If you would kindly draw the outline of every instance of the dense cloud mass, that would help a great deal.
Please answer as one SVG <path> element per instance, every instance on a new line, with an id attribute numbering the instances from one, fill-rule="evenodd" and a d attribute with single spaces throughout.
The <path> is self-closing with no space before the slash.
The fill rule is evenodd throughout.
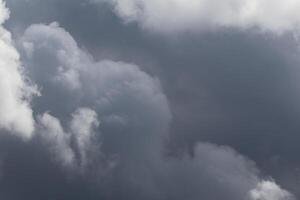
<path id="1" fill-rule="evenodd" d="M 277 33 L 293 30 L 299 26 L 300 16 L 298 11 L 300 7 L 300 2 L 296 0 L 281 1 L 277 0 L 227 0 L 220 2 L 221 1 L 201 0 L 169 0 L 164 1 L 156 0 L 151 1 L 143 0 L 112 0 L 114 1 L 107 1 L 113 5 L 118 15 L 128 22 L 136 21 L 143 27 L 156 32 L 165 32 L 169 33 L 195 30 L 212 29 L 226 27 L 236 27 L 244 29 L 251 28 L 259 28 L 264 31 L 273 31 Z M 104 0 L 92 0 L 95 2 L 100 2 Z"/>
<path id="2" fill-rule="evenodd" d="M 158 81 L 143 73 L 135 66 L 119 62 L 107 61 L 96 62 L 88 53 L 80 49 L 70 34 L 63 30 L 56 22 L 49 25 L 32 25 L 26 31 L 20 41 L 24 54 L 24 63 L 27 67 L 29 76 L 40 86 L 42 95 L 36 104 L 41 112 L 48 109 L 64 118 L 62 114 L 69 113 L 72 117 L 66 132 L 60 120 L 47 113 L 40 117 L 39 121 L 41 125 L 39 132 L 46 141 L 55 158 L 65 166 L 82 169 L 98 166 L 97 170 L 103 170 L 103 165 L 116 167 L 109 173 L 116 173 L 115 181 L 121 185 L 121 190 L 112 195 L 113 198 L 127 197 L 132 198 L 140 197 L 146 199 L 180 199 L 187 195 L 191 196 L 191 199 L 197 199 L 204 195 L 208 198 L 219 198 L 225 195 L 229 199 L 237 199 L 246 198 L 249 192 L 259 183 L 260 179 L 253 164 L 230 149 L 207 144 L 199 144 L 195 151 L 195 158 L 189 161 L 189 157 L 182 160 L 165 161 L 162 152 L 162 142 L 165 136 L 171 117 L 167 101 L 160 88 Z M 62 106 L 59 110 L 47 100 L 54 94 L 60 94 Z M 100 153 L 101 148 L 95 142 L 101 143 L 101 138 L 95 129 L 100 125 L 105 128 L 101 131 L 105 134 L 103 145 L 107 147 Z M 209 186 L 214 184 L 218 193 L 205 192 L 206 188 L 200 189 L 192 188 L 204 184 Z M 185 184 L 191 188 L 187 191 L 175 192 L 177 187 L 182 188 Z M 79 106 L 91 106 L 95 111 L 81 108 L 76 111 Z M 115 160 L 111 162 L 111 156 L 117 156 Z M 136 187 L 140 191 L 137 195 L 134 191 Z M 128 133 L 122 133 L 124 129 L 128 129 Z M 113 130 L 118 126 L 121 130 Z M 105 161 L 98 161 L 101 157 Z M 105 158 L 100 154 L 106 154 Z M 99 115 L 100 124 L 97 119 Z M 74 110 L 74 114 L 70 114 Z"/>
<path id="3" fill-rule="evenodd" d="M 298 188 L 300 159 L 296 158 L 300 112 L 297 81 L 299 72 L 296 66 L 300 63 L 297 57 L 297 45 L 291 35 L 281 33 L 297 30 L 300 16 L 296 11 L 300 4 L 293 0 L 283 2 L 275 1 L 193 1 L 169 0 L 165 1 L 123 0 L 62 0 L 45 1 L 33 0 L 8 0 L 7 4 L 11 11 L 2 3 L 0 7 L 0 22 L 6 26 L 1 29 L 0 54 L 0 199 L 10 200 L 69 199 L 89 199 L 200 200 L 298 200 L 300 192 Z M 253 28 L 268 33 L 264 35 L 256 32 L 247 33 L 238 31 Z M 195 33 L 191 35 L 178 34 L 175 38 L 168 33 L 191 32 Z M 164 34 L 147 34 L 144 30 Z M 197 36 L 203 30 L 209 30 L 208 36 L 203 32 Z"/>
<path id="4" fill-rule="evenodd" d="M 25 139 L 30 138 L 34 130 L 34 122 L 30 105 L 30 99 L 32 95 L 36 92 L 34 87 L 29 85 L 28 81 L 25 76 L 19 59 L 19 54 L 13 46 L 10 33 L 6 29 L 0 26 L 0 66 L 1 64 L 0 73 L 0 92 L 1 96 L 0 111 L 0 128 L 8 130 L 14 133 L 19 135 Z M 4 2 L 0 0 L 0 22 L 2 26 L 5 20 L 9 18 L 9 12 L 7 8 L 5 8 Z"/>
<path id="5" fill-rule="evenodd" d="M 24 54 L 24 65 L 27 66 L 29 76 L 32 77 L 41 88 L 42 95 L 36 102 L 36 107 L 41 112 L 45 112 L 49 111 L 60 118 L 67 119 L 74 112 L 69 128 L 75 140 L 76 146 L 80 158 L 80 162 L 83 166 L 87 161 L 87 151 L 92 145 L 93 127 L 99 127 L 97 114 L 104 130 L 106 128 L 111 133 L 107 134 L 108 140 L 111 137 L 123 137 L 121 145 L 115 144 L 111 144 L 112 151 L 117 151 L 121 154 L 133 153 L 129 151 L 138 151 L 135 146 L 138 145 L 144 149 L 151 148 L 152 142 L 147 141 L 147 138 L 155 138 L 160 143 L 162 139 L 157 137 L 166 133 L 171 116 L 166 98 L 162 92 L 160 86 L 159 81 L 143 72 L 135 65 L 107 60 L 97 62 L 86 52 L 80 49 L 70 34 L 61 28 L 55 22 L 50 25 L 33 25 L 27 29 L 20 41 Z M 47 132 L 54 135 L 49 138 L 57 148 L 66 153 L 56 153 L 63 155 L 65 162 L 72 162 L 72 156 L 69 152 L 71 140 L 66 135 L 59 120 L 48 114 L 44 114 L 41 118 L 42 125 L 45 127 Z M 79 107 L 89 107 L 96 111 L 85 110 L 79 109 L 79 111 L 75 112 Z M 128 134 L 118 133 L 123 129 L 128 129 Z M 101 139 L 99 135 L 95 139 Z M 59 106 L 56 101 L 60 102 Z"/>

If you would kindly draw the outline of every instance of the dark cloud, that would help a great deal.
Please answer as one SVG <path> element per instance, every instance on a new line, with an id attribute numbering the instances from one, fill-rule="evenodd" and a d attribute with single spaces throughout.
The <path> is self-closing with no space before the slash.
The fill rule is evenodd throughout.
<path id="1" fill-rule="evenodd" d="M 46 146 L 45 151 L 48 158 L 53 161 L 58 170 L 75 177 L 87 177 L 99 187 L 99 195 L 104 195 L 109 199 L 117 199 L 121 198 L 132 199 L 140 198 L 147 199 L 180 199 L 187 195 L 192 199 L 202 198 L 217 199 L 221 197 L 228 199 L 252 198 L 251 193 L 261 181 L 259 174 L 253 163 L 237 153 L 231 148 L 202 143 L 197 145 L 194 158 L 184 154 L 182 158 L 164 158 L 163 149 L 163 140 L 166 136 L 171 118 L 168 102 L 160 86 L 159 81 L 143 72 L 135 65 L 107 60 L 96 61 L 86 52 L 79 48 L 73 37 L 56 23 L 48 25 L 39 24 L 30 26 L 19 40 L 19 45 L 23 63 L 28 75 L 40 88 L 41 96 L 33 101 L 33 108 L 37 113 L 50 112 L 38 117 L 35 142 L 41 147 Z M 55 101 L 49 101 L 50 97 L 60 94 L 60 104 L 69 106 L 58 109 Z M 31 185 L 38 184 L 38 180 L 32 179 Z M 36 194 L 24 194 L 34 199 Z M 3 173 L 12 174 L 5 168 Z M 213 185 L 218 192 L 212 192 Z M 9 165 L 10 161 L 5 161 L 5 166 Z M 103 181 L 108 181 L 107 185 L 103 185 Z M 104 192 L 111 189 L 112 193 Z M 35 161 L 29 161 L 34 165 Z"/>
<path id="2" fill-rule="evenodd" d="M 66 1 L 10 0 L 6 2 L 11 11 L 11 18 L 5 25 L 13 34 L 18 43 L 24 64 L 29 75 L 41 88 L 42 96 L 33 100 L 34 115 L 44 116 L 42 114 L 49 111 L 50 118 L 59 121 L 62 134 L 73 135 L 69 141 L 60 143 L 54 140 L 55 145 L 71 148 L 80 163 L 79 148 L 76 143 L 76 134 L 71 127 L 74 112 L 79 108 L 85 107 L 97 113 L 100 123 L 96 131 L 98 148 L 101 153 L 101 162 L 92 156 L 92 163 L 98 165 L 101 170 L 108 170 L 104 179 L 100 173 L 95 184 L 92 180 L 95 172 L 82 175 L 67 175 L 66 170 L 55 161 L 51 142 L 47 144 L 51 148 L 43 148 L 44 138 L 40 138 L 28 144 L 8 138 L 4 139 L 3 154 L 3 199 L 49 199 L 57 197 L 64 199 L 102 198 L 109 199 L 184 199 L 240 199 L 259 182 L 255 191 L 260 191 L 268 183 L 260 180 L 261 176 L 266 177 L 272 176 L 282 186 L 299 195 L 299 158 L 295 152 L 299 151 L 298 142 L 299 101 L 297 44 L 291 35 L 275 36 L 269 33 L 262 34 L 254 31 L 242 31 L 235 29 L 222 29 L 217 32 L 188 33 L 169 36 L 150 34 L 135 24 L 124 24 L 105 3 L 98 7 L 88 2 L 65 0 Z M 210 143 L 230 146 L 257 163 L 261 173 L 249 161 L 233 151 Z M 38 23 L 48 24 L 57 21 L 61 25 L 30 25 Z M 16 195 L 12 194 L 13 182 L 18 182 L 15 191 Z M 109 102 L 109 106 L 99 103 L 99 98 Z M 107 96 L 116 91 L 117 95 L 110 99 Z M 47 180 L 48 184 L 40 185 L 41 180 Z M 41 188 L 39 192 L 32 191 L 33 187 Z M 219 180 L 220 176 L 227 179 L 223 182 Z M 210 142 L 205 145 L 201 141 Z M 32 160 L 27 162 L 27 156 Z"/>

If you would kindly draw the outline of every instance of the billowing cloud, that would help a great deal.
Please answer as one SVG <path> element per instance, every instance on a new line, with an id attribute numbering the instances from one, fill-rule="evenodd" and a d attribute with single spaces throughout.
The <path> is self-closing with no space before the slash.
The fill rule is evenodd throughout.
<path id="1" fill-rule="evenodd" d="M 156 0 L 149 1 L 147 0 L 111 0 L 113 1 L 107 1 L 113 5 L 117 14 L 125 20 L 125 22 L 130 22 L 134 21 L 139 23 L 142 27 L 157 32 L 169 32 L 167 33 L 180 32 L 194 30 L 213 29 L 222 27 L 253 28 L 258 28 L 264 31 L 270 31 L 278 33 L 298 29 L 300 21 L 300 15 L 298 11 L 300 7 L 300 2 L 296 0 L 289 0 L 285 1 L 275 0 L 226 0 L 222 1 L 214 0 L 164 0 L 166 1 Z M 103 0 L 91 0 L 94 2 L 103 2 Z"/>
<path id="2" fill-rule="evenodd" d="M 162 91 L 159 81 L 139 69 L 136 65 L 108 60 L 95 61 L 89 53 L 81 49 L 71 35 L 56 23 L 48 25 L 33 25 L 26 30 L 20 41 L 24 63 L 30 77 L 38 83 L 41 88 L 42 96 L 34 102 L 35 108 L 39 113 L 50 112 L 55 118 L 46 113 L 40 121 L 45 128 L 46 132 L 50 133 L 54 149 L 60 149 L 67 163 L 72 162 L 73 156 L 69 154 L 70 140 L 65 135 L 70 131 L 76 141 L 74 145 L 81 163 L 89 162 L 86 149 L 92 145 L 92 141 L 100 143 L 100 137 L 104 137 L 105 141 L 103 145 L 104 150 L 110 154 L 119 154 L 125 159 L 132 157 L 143 157 L 145 152 L 150 153 L 160 151 L 160 147 L 164 137 L 167 137 L 167 133 L 171 116 L 170 110 L 166 97 Z M 98 120 L 102 122 L 98 131 L 94 132 L 93 126 L 98 126 Z M 94 111 L 82 110 L 77 110 L 82 107 L 89 107 Z M 71 121 L 69 126 L 60 122 Z M 153 149 L 153 144 L 159 148 Z M 101 131 L 105 135 L 99 134 Z"/>
<path id="3" fill-rule="evenodd" d="M 0 25 L 1 23 L 0 32 L 0 97 L 1 95 L 0 104 L 0 128 L 5 129 L 25 139 L 29 139 L 32 135 L 34 131 L 34 120 L 32 114 L 32 110 L 30 106 L 30 100 L 33 94 L 37 94 L 36 89 L 29 83 L 29 79 L 23 74 L 25 74 L 24 70 L 21 65 L 19 58 L 19 54 L 13 45 L 10 32 L 1 26 L 9 16 L 9 10 L 5 7 L 5 3 L 1 0 L 0 3 Z"/>
<path id="4" fill-rule="evenodd" d="M 48 25 L 39 24 L 30 26 L 20 40 L 20 46 L 24 62 L 30 77 L 41 86 L 42 96 L 35 102 L 36 108 L 40 113 L 50 111 L 39 117 L 39 126 L 38 135 L 46 141 L 54 157 L 64 165 L 82 169 L 101 169 L 113 166 L 106 174 L 108 185 L 100 186 L 99 192 L 113 199 L 127 198 L 132 199 L 182 199 L 188 196 L 191 200 L 200 198 L 213 199 L 234 199 L 238 200 L 246 198 L 250 191 L 254 191 L 261 180 L 255 164 L 233 150 L 229 147 L 224 147 L 206 143 L 199 143 L 195 149 L 194 157 L 183 153 L 182 158 L 166 158 L 163 153 L 164 140 L 167 136 L 171 115 L 168 103 L 157 79 L 140 70 L 136 65 L 108 60 L 95 61 L 92 56 L 81 48 L 70 34 L 56 23 Z M 111 158 L 115 158 L 112 163 Z"/>
<path id="5" fill-rule="evenodd" d="M 16 34 L 11 37 L 7 30 L 1 28 L 0 63 L 0 128 L 28 139 L 35 133 L 33 140 L 25 142 L 4 134 L 0 134 L 0 167 L 2 171 L 0 179 L 0 198 L 13 200 L 24 199 L 83 199 L 173 199 L 271 200 L 290 200 L 294 197 L 288 190 L 298 193 L 297 176 L 286 178 L 281 167 L 287 165 L 286 172 L 295 168 L 285 160 L 295 159 L 298 124 L 297 116 L 298 94 L 290 95 L 291 85 L 287 78 L 291 73 L 280 55 L 287 46 L 275 44 L 273 39 L 267 42 L 259 36 L 232 30 L 257 29 L 261 31 L 270 31 L 278 34 L 298 29 L 298 1 L 239 0 L 210 1 L 154 0 L 92 0 L 113 5 L 114 13 L 107 4 L 99 9 L 80 0 L 55 0 L 51 1 L 23 0 L 9 0 L 8 4 L 16 11 L 5 27 Z M 146 35 L 134 26 L 124 26 L 123 22 L 128 23 L 134 22 L 144 29 L 162 33 L 179 33 L 190 31 L 198 33 L 203 30 L 214 30 L 213 35 L 197 34 L 193 38 L 178 37 L 179 43 L 164 43 L 162 38 Z M 277 181 L 267 181 L 260 174 L 259 166 L 263 175 L 274 175 L 265 165 L 271 160 L 273 166 L 285 179 L 275 177 Z M 0 15 L 1 25 L 8 18 L 9 12 L 2 4 Z M 30 99 L 36 92 L 29 79 L 38 84 L 42 97 Z M 22 29 L 33 23 L 48 23 L 57 19 L 62 25 L 55 23 L 30 25 L 22 36 Z M 13 37 L 18 38 L 18 46 L 21 57 L 13 46 Z M 211 144 L 215 142 L 235 146 L 237 152 L 230 147 Z M 205 137 L 212 137 L 210 143 L 198 142 Z M 166 149 L 165 142 L 171 142 L 172 149 Z M 169 127 L 172 118 L 176 118 L 170 132 Z M 230 34 L 223 34 L 224 28 L 230 28 Z M 244 153 L 257 161 L 258 167 Z M 112 51 L 118 55 L 101 55 Z M 164 92 L 156 75 L 162 80 Z M 289 103 L 291 99 L 296 102 L 293 106 Z M 33 111 L 36 116 L 36 123 L 32 116 Z M 127 61 L 139 63 L 140 67 Z M 110 60 L 99 59 L 107 56 Z M 152 74 L 145 73 L 143 68 Z"/>
<path id="6" fill-rule="evenodd" d="M 294 200 L 294 196 L 287 191 L 283 189 L 274 182 L 272 181 L 263 181 L 258 183 L 256 188 L 250 191 L 250 199 L 253 200 Z"/>
<path id="7" fill-rule="evenodd" d="M 70 34 L 53 22 L 51 25 L 33 25 L 26 30 L 20 42 L 23 54 L 23 60 L 30 77 L 38 83 L 43 94 L 36 102 L 36 107 L 41 113 L 49 110 L 60 117 L 66 117 L 66 113 L 71 113 L 79 107 L 89 107 L 96 111 L 104 126 L 108 126 L 108 124 L 131 125 L 137 128 L 140 127 L 149 129 L 153 133 L 166 131 L 171 116 L 167 100 L 162 90 L 158 79 L 150 76 L 139 69 L 136 65 L 108 60 L 95 61 L 90 54 L 79 48 L 77 44 Z M 54 102 L 49 100 L 55 97 L 58 100 Z"/>

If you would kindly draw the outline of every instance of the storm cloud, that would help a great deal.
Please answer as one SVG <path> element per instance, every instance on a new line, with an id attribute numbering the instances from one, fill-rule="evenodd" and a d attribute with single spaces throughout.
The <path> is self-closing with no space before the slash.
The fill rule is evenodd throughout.
<path id="1" fill-rule="evenodd" d="M 3 86 L 3 98 L 16 103 L 0 105 L 3 132 L 12 134 L 1 134 L 0 149 L 1 161 L 0 198 L 13 200 L 24 199 L 159 199 L 164 200 L 171 199 L 290 200 L 298 199 L 297 178 L 298 159 L 289 151 L 297 152 L 297 84 L 297 44 L 294 37 L 287 32 L 298 29 L 297 1 L 271 3 L 267 1 L 249 2 L 226 1 L 222 3 L 199 1 L 111 1 L 62 1 L 12 0 L 7 2 L 13 17 L 5 24 L 13 35 L 6 31 L 3 61 L 3 77 L 17 77 L 17 81 L 11 81 Z M 3 5 L 3 21 L 8 18 L 9 11 Z M 190 32 L 186 34 L 168 38 L 169 33 L 177 33 Z M 256 28 L 261 30 L 247 33 L 243 30 Z M 7 113 L 18 113 L 7 121 Z M 6 48 L 15 53 L 10 57 Z M 24 7 L 32 12 L 24 13 Z M 11 76 L 8 69 L 14 69 Z M 83 15 L 73 15 L 75 11 Z M 148 34 L 153 32 L 165 34 Z M 10 110 L 2 112 L 1 108 Z M 280 134 L 283 129 L 286 135 Z"/>

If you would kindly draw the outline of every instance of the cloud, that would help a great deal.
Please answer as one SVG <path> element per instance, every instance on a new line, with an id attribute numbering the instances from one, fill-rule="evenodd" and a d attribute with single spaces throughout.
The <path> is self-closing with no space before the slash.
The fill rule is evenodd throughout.
<path id="1" fill-rule="evenodd" d="M 101 156 L 93 151 L 100 151 L 97 148 L 97 142 L 93 141 L 95 134 L 94 128 L 97 128 L 99 124 L 96 112 L 90 109 L 86 108 L 78 108 L 72 115 L 72 119 L 66 132 L 58 119 L 52 116 L 48 112 L 39 117 L 38 123 L 39 125 L 39 131 L 40 137 L 44 140 L 57 161 L 61 163 L 64 166 L 73 169 L 84 170 L 87 166 L 91 160 L 89 154 L 93 153 L 92 156 Z"/>
<path id="2" fill-rule="evenodd" d="M 24 75 L 25 73 L 19 59 L 19 54 L 14 47 L 10 32 L 1 26 L 0 29 L 0 94 L 1 98 L 0 103 L 0 128 L 5 129 L 25 139 L 29 139 L 32 135 L 34 131 L 34 120 L 32 114 L 32 110 L 30 106 L 30 100 L 33 95 L 37 94 L 35 87 L 31 85 L 28 78 Z M 5 8 L 5 3 L 2 1 L 0 1 L 0 21 L 1 25 L 9 16 L 9 12 L 7 8 Z"/>
<path id="3" fill-rule="evenodd" d="M 74 163 L 75 156 L 73 151 L 70 145 L 71 145 L 71 135 L 67 133 L 65 133 L 61 124 L 59 120 L 56 118 L 47 113 L 46 113 L 41 116 L 38 119 L 39 124 L 40 128 L 38 131 L 40 132 L 41 136 L 46 142 L 57 161 L 61 162 L 64 166 L 72 166 Z"/>
<path id="4" fill-rule="evenodd" d="M 93 143 L 94 135 L 95 133 L 94 128 L 96 128 L 99 126 L 99 122 L 97 118 L 97 114 L 95 111 L 85 108 L 81 108 L 79 109 L 73 113 L 70 128 L 75 138 L 75 141 L 77 146 L 80 159 L 80 162 L 83 167 L 88 164 L 88 154 L 90 150 L 93 150 L 93 145 L 97 146 Z"/>
<path id="5" fill-rule="evenodd" d="M 100 186 L 99 193 L 106 195 L 111 199 L 125 198 L 130 199 L 182 199 L 186 197 L 190 199 L 234 199 L 239 200 L 247 197 L 248 193 L 256 188 L 261 179 L 254 163 L 250 161 L 230 148 L 207 143 L 199 143 L 195 149 L 195 153 L 193 157 L 183 153 L 182 157 L 166 158 L 163 153 L 164 149 L 164 140 L 168 135 L 169 124 L 172 118 L 168 102 L 157 78 L 151 76 L 140 70 L 137 65 L 109 60 L 96 61 L 90 54 L 81 48 L 70 34 L 56 23 L 50 25 L 38 24 L 30 26 L 19 41 L 19 46 L 22 53 L 22 59 L 30 77 L 41 87 L 42 96 L 34 101 L 34 109 L 39 113 L 45 113 L 39 117 L 37 135 L 47 142 L 54 158 L 66 166 L 91 172 L 91 168 L 98 170 L 108 168 L 105 181 L 108 185 Z M 112 163 L 111 158 L 116 158 Z"/>
<path id="6" fill-rule="evenodd" d="M 274 182 L 272 181 L 262 181 L 258 183 L 256 188 L 250 191 L 250 195 L 249 195 L 251 200 L 294 200 L 294 196 L 287 191 L 283 189 Z"/>
<path id="7" fill-rule="evenodd" d="M 0 24 L 2 25 L 9 17 L 9 10 L 6 8 L 5 3 L 6 2 L 2 1 L 0 3 L 1 10 L 0 15 Z"/>
<path id="8" fill-rule="evenodd" d="M 167 193 L 168 198 L 173 199 L 181 199 L 186 197 L 190 199 L 244 199 L 248 191 L 255 186 L 256 182 L 259 181 L 258 171 L 254 163 L 238 153 L 229 147 L 199 142 L 196 147 L 194 156 L 192 158 L 187 156 L 180 159 L 169 160 L 165 161 L 167 166 L 164 172 L 160 176 L 166 178 L 161 182 L 168 182 L 163 188 Z"/>
<path id="9" fill-rule="evenodd" d="M 245 41 L 233 34 L 234 39 L 218 35 L 207 38 L 193 38 L 201 41 L 192 45 L 184 42 L 170 50 L 162 45 L 161 40 L 141 36 L 134 26 L 124 27 L 110 12 L 104 24 L 99 22 L 94 10 L 78 1 L 63 1 L 55 0 L 50 2 L 13 0 L 8 2 L 19 9 L 10 25 L 17 21 L 24 26 L 31 23 L 60 20 L 66 30 L 56 22 L 49 25 L 37 24 L 30 26 L 19 41 L 19 48 L 26 72 L 30 78 L 40 85 L 43 96 L 32 100 L 34 113 L 38 113 L 36 135 L 38 139 L 28 143 L 14 142 L 6 144 L 9 139 L 2 140 L 1 149 L 10 149 L 3 164 L 5 184 L 1 185 L 6 193 L 13 193 L 18 197 L 9 199 L 42 199 L 71 196 L 75 199 L 84 196 L 93 199 L 139 199 L 221 199 L 240 200 L 248 196 L 251 200 L 290 197 L 288 192 L 272 181 L 263 181 L 254 163 L 231 148 L 197 141 L 191 155 L 184 151 L 179 156 L 169 157 L 164 155 L 164 138 L 169 136 L 168 128 L 172 117 L 169 105 L 174 103 L 172 113 L 177 113 L 174 131 L 183 135 L 177 140 L 191 140 L 189 133 L 200 135 L 212 127 L 209 133 L 239 132 L 239 134 L 255 129 L 265 132 L 265 126 L 272 126 L 272 130 L 281 127 L 289 127 L 277 115 L 272 102 L 258 103 L 270 96 L 272 86 L 283 73 L 275 69 L 280 63 L 268 61 L 268 56 L 274 58 L 273 51 L 265 56 L 265 42 L 252 49 L 245 48 Z M 167 32 L 198 31 L 223 27 L 250 28 L 257 27 L 262 30 L 279 33 L 293 29 L 291 24 L 296 24 L 294 20 L 289 20 L 287 24 L 279 19 L 281 13 L 274 8 L 269 20 L 265 17 L 250 17 L 242 21 L 240 19 L 243 1 L 226 1 L 221 2 L 197 1 L 191 7 L 190 1 L 160 1 L 147 2 L 143 1 L 114 1 L 115 11 L 127 22 L 136 22 L 145 29 L 158 32 Z M 164 85 L 169 94 L 174 92 L 172 102 L 168 102 L 157 78 L 142 71 L 140 67 L 134 64 L 110 60 L 96 60 L 81 44 L 88 39 L 95 46 L 101 48 L 102 42 L 116 44 L 119 53 L 126 54 L 120 46 L 128 46 L 128 51 L 144 51 L 158 59 L 162 67 L 160 77 L 170 85 Z M 91 179 L 98 178 L 106 184 L 100 185 L 93 194 L 87 188 L 89 183 L 75 178 L 64 182 L 64 174 L 58 171 L 41 149 L 48 149 L 54 160 L 66 167 L 64 172 L 74 169 L 92 172 L 94 167 L 109 176 L 101 177 L 94 175 Z M 263 152 L 259 146 L 252 150 L 257 137 L 246 144 L 236 137 L 229 134 L 211 134 L 218 141 L 226 137 L 228 141 L 240 145 L 243 153 L 250 149 L 255 154 L 254 159 L 266 155 L 258 156 L 257 152 Z M 216 102 L 203 104 L 203 86 Z M 218 112 L 219 107 L 225 114 L 225 123 Z M 24 183 L 31 171 L 30 184 Z M 72 13 L 79 11 L 87 14 L 77 16 Z M 263 14 L 268 14 L 270 10 L 262 7 Z M 261 43 L 255 37 L 249 43 Z M 271 66 L 272 74 L 265 68 L 261 66 Z M 197 10 L 202 3 L 204 8 L 201 13 Z M 274 142 L 274 137 L 268 137 L 267 141 Z M 74 35 L 81 43 L 77 43 L 70 33 Z M 261 142 L 269 150 L 269 143 Z M 273 112 L 266 114 L 270 106 Z M 95 29 L 105 29 L 99 33 Z M 105 164 L 110 170 L 105 172 Z M 30 98 L 26 101 L 29 108 Z M 288 15 L 283 12 L 283 19 Z M 280 23 L 273 23 L 274 18 Z M 289 114 L 286 121 L 291 121 Z M 17 35 L 23 31 L 16 30 Z M 253 89 L 258 93 L 250 93 Z M 269 115 L 272 119 L 267 121 Z M 200 43 L 203 49 L 199 49 Z M 138 46 L 138 50 L 132 50 Z"/>
<path id="10" fill-rule="evenodd" d="M 168 102 L 162 90 L 158 79 L 147 74 L 139 69 L 137 65 L 107 60 L 95 61 L 89 53 L 81 49 L 71 35 L 56 23 L 48 25 L 39 24 L 30 26 L 25 32 L 19 42 L 23 60 L 29 75 L 41 88 L 42 96 L 34 101 L 35 109 L 38 113 L 50 112 L 55 118 L 48 114 L 42 115 L 40 122 L 51 136 L 55 149 L 60 149 L 63 153 L 70 142 L 64 135 L 69 131 L 76 141 L 75 147 L 78 151 L 81 163 L 88 162 L 86 148 L 94 143 L 100 143 L 100 136 L 105 138 L 104 149 L 112 154 L 116 153 L 128 158 L 135 155 L 139 157 L 143 156 L 146 151 L 151 152 L 153 143 L 163 143 L 162 138 L 167 136 L 167 132 L 171 118 Z M 98 125 L 98 118 L 101 123 L 101 128 L 104 136 L 100 135 L 100 130 L 94 133 L 93 127 Z M 71 156 L 67 152 L 67 163 L 72 161 Z M 83 107 L 87 107 L 93 110 L 81 110 L 77 110 Z M 71 121 L 69 125 L 60 123 L 65 121 Z M 58 138 L 51 130 L 57 130 Z M 41 129 L 38 134 L 44 134 Z M 120 145 L 119 139 L 123 140 Z"/>
<path id="11" fill-rule="evenodd" d="M 238 153 L 229 147 L 216 145 L 208 143 L 198 143 L 195 149 L 195 154 L 193 158 L 186 155 L 180 158 L 164 158 L 160 155 L 148 156 L 140 160 L 136 160 L 128 162 L 124 165 L 117 167 L 114 171 L 114 185 L 110 187 L 116 187 L 110 197 L 112 199 L 117 199 L 123 197 L 130 199 L 170 199 L 179 200 L 185 198 L 193 200 L 200 199 L 223 199 L 234 200 L 247 199 L 256 190 L 258 185 L 264 181 L 260 178 L 259 173 L 254 163 Z M 266 191 L 270 197 L 276 197 L 278 194 L 278 189 Z M 286 191 L 286 194 L 291 195 L 291 194 Z M 105 187 L 105 190 L 111 191 Z"/>
<path id="12" fill-rule="evenodd" d="M 79 107 L 89 107 L 96 111 L 105 126 L 113 123 L 118 124 L 130 124 L 136 127 L 149 128 L 153 132 L 160 132 L 166 130 L 171 119 L 171 115 L 167 99 L 162 90 L 158 79 L 147 74 L 139 69 L 139 67 L 133 64 L 108 60 L 95 61 L 89 53 L 81 49 L 71 35 L 55 23 L 48 25 L 39 24 L 30 26 L 25 32 L 20 41 L 23 60 L 29 75 L 41 88 L 42 96 L 36 100 L 36 107 L 41 113 L 49 110 L 60 117 L 66 116 L 71 113 Z M 48 101 L 54 97 L 58 99 L 57 101 Z"/>
<path id="13" fill-rule="evenodd" d="M 283 32 L 298 29 L 300 20 L 300 15 L 298 11 L 300 7 L 300 2 L 296 0 L 281 1 L 279 0 L 228 0 L 221 1 L 215 0 L 169 0 L 164 1 L 156 0 L 151 1 L 143 0 L 113 0 L 108 2 L 113 5 L 116 12 L 126 22 L 136 22 L 144 28 L 152 31 L 169 33 L 189 31 L 195 31 L 219 28 L 229 27 L 245 29 L 252 28 L 258 28 L 263 31 L 271 31 L 279 34 Z M 103 2 L 103 0 L 92 0 L 92 2 Z"/>

